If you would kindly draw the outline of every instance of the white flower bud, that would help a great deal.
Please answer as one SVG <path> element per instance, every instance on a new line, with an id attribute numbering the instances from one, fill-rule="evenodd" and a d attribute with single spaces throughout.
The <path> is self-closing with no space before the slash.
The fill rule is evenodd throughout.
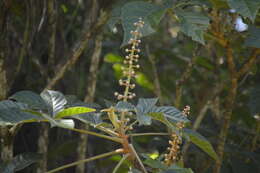
<path id="1" fill-rule="evenodd" d="M 67 128 L 74 128 L 75 127 L 75 123 L 73 119 L 61 119 L 63 120 L 58 120 L 59 124 L 64 127 Z"/>
<path id="2" fill-rule="evenodd" d="M 248 25 L 244 23 L 241 17 L 237 17 L 235 21 L 235 30 L 239 32 L 242 32 L 247 30 L 248 29 Z"/>

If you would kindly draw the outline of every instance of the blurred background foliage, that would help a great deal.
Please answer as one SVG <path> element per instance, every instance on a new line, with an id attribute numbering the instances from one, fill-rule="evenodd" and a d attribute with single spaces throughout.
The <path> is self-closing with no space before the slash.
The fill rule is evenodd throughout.
<path id="1" fill-rule="evenodd" d="M 95 50 L 95 41 L 98 35 L 102 35 L 102 45 L 95 96 L 95 103 L 105 106 L 104 99 L 115 101 L 113 93 L 120 90 L 118 80 L 122 74 L 121 68 L 123 63 L 125 44 L 129 38 L 128 33 L 136 16 L 143 16 L 147 26 L 143 32 L 147 36 L 142 39 L 141 58 L 140 62 L 141 66 L 136 78 L 137 87 L 135 91 L 138 97 L 159 97 L 160 104 L 167 105 L 173 105 L 180 109 L 187 105 L 191 105 L 190 127 L 196 129 L 202 134 L 217 148 L 219 141 L 218 137 L 223 125 L 225 113 L 228 109 L 227 97 L 229 92 L 232 73 L 229 72 L 229 65 L 227 61 L 227 45 L 231 45 L 235 67 L 239 69 L 249 61 L 251 52 L 260 48 L 260 2 L 256 0 L 238 0 L 198 0 L 194 1 L 174 0 L 156 0 L 136 1 L 114 0 L 110 1 L 102 0 L 70 0 L 44 0 L 40 1 L 30 0 L 1 0 L 0 5 L 0 43 L 1 91 L 5 87 L 5 94 L 1 94 L 1 100 L 20 90 L 31 90 L 40 93 L 65 63 L 69 61 L 85 37 L 81 34 L 91 30 L 104 11 L 109 14 L 102 29 L 92 33 L 79 57 L 56 84 L 53 88 L 67 95 L 75 95 L 82 100 L 89 94 L 86 92 L 91 58 Z M 260 113 L 260 94 L 259 90 L 260 76 L 259 53 L 254 61 L 238 81 L 234 103 L 230 103 L 232 114 L 224 150 L 222 173 L 242 173 L 249 172 L 256 173 L 260 171 L 260 158 L 259 119 L 256 115 Z M 76 150 L 80 141 L 78 134 L 60 128 L 51 128 L 49 132 L 48 157 L 48 169 L 77 160 Z M 37 140 L 40 127 L 36 123 L 22 126 L 15 138 L 14 145 L 14 155 L 26 152 L 38 152 Z M 211 173 L 216 162 L 193 145 L 186 148 L 182 156 L 186 167 L 192 168 L 195 173 Z M 134 145 L 140 153 L 148 153 L 152 158 L 165 151 L 168 145 L 168 137 L 136 137 Z M 109 172 L 120 159 L 118 155 L 108 158 L 88 163 L 86 167 L 86 172 L 96 173 Z M 114 144 L 104 140 L 89 136 L 86 156 L 92 156 L 115 148 Z M 165 127 L 158 123 L 151 127 L 139 126 L 134 131 L 145 132 L 153 131 L 158 132 L 166 131 Z M 36 172 L 37 163 L 19 172 Z M 239 27 L 236 20 L 240 15 L 243 19 L 243 24 Z M 224 46 L 219 43 L 220 37 L 225 39 L 229 42 Z M 127 163 L 118 171 L 127 172 Z M 54 59 L 49 55 L 54 43 Z M 70 168 L 62 172 L 75 172 L 75 168 Z M 49 41 L 54 33 L 54 42 Z M 235 9 L 237 13 L 232 13 L 229 9 Z M 218 33 L 224 33 L 218 38 Z M 200 123 L 193 125 L 201 119 Z"/>

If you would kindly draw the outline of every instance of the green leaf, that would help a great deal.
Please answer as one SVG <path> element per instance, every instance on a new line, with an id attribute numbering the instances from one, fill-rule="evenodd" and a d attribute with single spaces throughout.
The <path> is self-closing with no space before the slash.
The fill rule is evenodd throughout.
<path id="1" fill-rule="evenodd" d="M 102 123 L 101 114 L 99 113 L 88 113 L 86 114 L 82 114 L 74 116 L 74 118 L 75 118 L 83 122 L 84 123 L 89 124 L 95 127 L 96 126 Z"/>
<path id="2" fill-rule="evenodd" d="M 158 107 L 154 106 L 151 111 L 151 112 L 156 113 L 163 113 L 163 114 L 167 120 L 168 120 L 175 123 L 178 122 L 189 122 L 189 120 L 182 114 L 183 113 L 174 107 L 172 106 L 162 106 Z"/>
<path id="3" fill-rule="evenodd" d="M 43 99 L 42 100 L 41 96 L 31 91 L 30 91 L 24 90 L 26 91 L 20 91 L 16 93 L 9 97 L 10 99 L 15 100 L 19 102 L 27 104 L 30 107 L 28 108 L 35 109 L 40 109 L 42 110 L 47 108 L 45 103 Z"/>
<path id="4" fill-rule="evenodd" d="M 115 77 L 118 79 L 119 79 L 123 76 L 123 72 L 122 69 L 123 65 L 118 63 L 114 64 L 113 63 L 113 68 Z"/>
<path id="5" fill-rule="evenodd" d="M 134 111 L 135 110 L 135 106 L 128 102 L 121 101 L 117 103 L 115 107 L 116 110 L 119 111 L 125 112 L 130 111 Z"/>
<path id="6" fill-rule="evenodd" d="M 71 108 L 67 108 L 63 110 L 55 115 L 55 119 L 58 119 L 66 117 L 73 116 L 81 114 L 83 114 L 91 112 L 95 112 L 96 110 L 96 109 L 85 107 L 69 107 Z"/>
<path id="7" fill-rule="evenodd" d="M 138 21 L 140 16 L 145 23 L 144 26 L 140 31 L 142 34 L 142 36 L 146 36 L 155 32 L 155 31 L 152 27 L 150 22 L 152 22 L 152 24 L 158 24 L 163 15 L 164 15 L 166 8 L 162 7 L 146 2 L 141 1 L 137 1 L 135 2 L 130 2 L 124 5 L 121 10 L 121 21 L 123 26 L 124 32 L 124 37 L 123 41 L 122 46 L 126 45 L 131 37 L 130 30 L 135 30 L 135 26 L 133 24 Z M 152 16 L 155 15 L 155 17 Z"/>
<path id="8" fill-rule="evenodd" d="M 160 161 L 158 160 L 156 160 L 149 158 L 145 160 L 144 163 L 145 164 L 151 167 L 151 168 L 160 169 L 165 169 L 168 167 Z"/>
<path id="9" fill-rule="evenodd" d="M 202 44 L 204 44 L 205 43 L 204 38 L 204 31 L 207 30 L 207 29 L 209 25 L 209 18 L 203 14 L 192 12 L 176 11 L 176 13 L 180 20 L 180 30 L 186 35 L 192 38 L 192 40 L 196 41 Z"/>
<path id="10" fill-rule="evenodd" d="M 245 43 L 246 46 L 251 47 L 260 48 L 260 28 L 252 27 L 252 25 L 249 29 L 249 36 L 246 38 Z"/>
<path id="11" fill-rule="evenodd" d="M 104 60 L 105 62 L 112 63 L 119 63 L 123 62 L 123 57 L 120 56 L 112 53 L 109 53 L 105 55 Z"/>
<path id="12" fill-rule="evenodd" d="M 142 172 L 136 169 L 132 169 L 127 172 L 129 173 L 142 173 Z"/>
<path id="13" fill-rule="evenodd" d="M 47 90 L 45 90 L 40 94 L 43 99 L 44 100 L 46 104 L 48 109 L 48 113 L 53 117 L 59 112 L 63 110 L 67 102 L 64 95 L 61 93 L 57 91 Z"/>
<path id="14" fill-rule="evenodd" d="M 15 124 L 27 121 L 34 121 L 42 119 L 42 118 L 33 114 L 29 112 L 23 111 L 28 109 L 28 106 L 25 104 L 8 100 L 3 100 L 5 101 L 0 101 L 0 126 L 3 125 L 15 125 Z"/>
<path id="15" fill-rule="evenodd" d="M 24 154 L 20 154 L 14 157 L 14 159 L 8 163 L 5 167 L 1 169 L 1 173 L 11 173 L 22 170 L 23 169 L 36 162 L 40 161 L 41 157 L 41 154 L 33 153 L 22 153 Z"/>
<path id="16" fill-rule="evenodd" d="M 256 119 L 258 115 L 259 117 L 260 115 L 260 84 L 257 84 L 251 91 L 250 95 L 249 106 L 252 117 L 253 115 Z"/>
<path id="17" fill-rule="evenodd" d="M 108 21 L 108 25 L 111 31 L 113 31 L 114 28 L 117 23 L 119 23 L 121 18 L 120 19 L 121 15 L 121 9 L 123 5 L 128 1 L 126 0 L 121 0 L 117 2 L 116 3 L 114 6 L 114 7 L 111 12 L 111 15 Z"/>
<path id="18" fill-rule="evenodd" d="M 138 103 L 136 107 L 137 113 L 136 111 L 137 116 L 137 120 L 138 120 L 140 124 L 147 125 L 151 124 L 151 117 L 147 116 L 147 113 L 150 113 L 150 110 L 151 112 L 153 105 L 154 107 L 158 100 L 157 98 L 152 98 L 148 99 L 140 98 L 138 101 Z"/>
<path id="19" fill-rule="evenodd" d="M 174 129 L 172 130 L 176 131 L 176 129 L 171 122 L 166 119 L 163 113 L 159 113 L 152 112 L 145 114 L 149 116 L 153 119 L 159 121 L 163 123 L 169 128 Z"/>
<path id="20" fill-rule="evenodd" d="M 228 0 L 228 5 L 229 3 L 230 8 L 234 9 L 240 14 L 245 17 L 249 18 L 253 23 L 255 19 L 255 18 L 260 7 L 260 0 Z"/>
<path id="21" fill-rule="evenodd" d="M 154 88 L 153 83 L 150 81 L 149 80 L 145 74 L 140 72 L 137 72 L 135 79 L 137 84 L 149 90 L 153 90 Z"/>
<path id="22" fill-rule="evenodd" d="M 186 136 L 190 137 L 187 139 L 189 140 L 196 145 L 210 156 L 214 159 L 217 160 L 218 160 L 218 157 L 212 146 L 208 140 L 204 137 L 195 131 L 188 129 L 184 129 L 184 137 Z"/>

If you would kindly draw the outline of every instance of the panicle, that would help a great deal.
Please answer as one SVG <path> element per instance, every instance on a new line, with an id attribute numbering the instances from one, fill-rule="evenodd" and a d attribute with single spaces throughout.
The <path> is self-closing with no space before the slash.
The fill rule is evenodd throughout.
<path id="1" fill-rule="evenodd" d="M 131 92 L 130 91 L 130 90 L 135 88 L 135 84 L 132 83 L 132 79 L 136 77 L 136 69 L 139 69 L 141 65 L 137 64 L 140 56 L 139 57 L 139 53 L 142 51 L 137 47 L 139 46 L 141 42 L 140 38 L 142 35 L 140 30 L 144 25 L 144 20 L 143 22 L 141 18 L 139 18 L 139 21 L 134 23 L 135 28 L 136 29 L 130 32 L 132 36 L 129 40 L 128 43 L 130 44 L 130 48 L 126 48 L 125 51 L 128 54 L 125 56 L 125 60 L 123 62 L 125 66 L 122 68 L 123 72 L 123 78 L 119 80 L 119 85 L 125 87 L 124 93 L 122 94 L 115 92 L 114 94 L 118 100 L 121 100 L 126 101 L 129 99 L 133 99 L 136 95 L 135 93 Z"/>

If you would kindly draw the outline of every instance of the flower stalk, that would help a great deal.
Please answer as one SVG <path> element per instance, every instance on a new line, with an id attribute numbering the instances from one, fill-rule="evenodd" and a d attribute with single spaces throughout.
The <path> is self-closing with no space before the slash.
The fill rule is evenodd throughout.
<path id="1" fill-rule="evenodd" d="M 141 37 L 141 33 L 140 30 L 144 25 L 144 23 L 141 18 L 140 18 L 138 22 L 134 23 L 134 25 L 136 28 L 136 30 L 130 32 L 132 35 L 132 39 L 131 37 L 128 43 L 132 46 L 131 47 L 130 49 L 125 49 L 125 52 L 129 54 L 125 56 L 125 60 L 124 61 L 125 67 L 122 68 L 124 78 L 119 80 L 119 85 L 125 87 L 124 93 L 122 94 L 117 93 L 119 92 L 115 92 L 114 94 L 117 98 L 119 100 L 127 101 L 128 99 L 132 99 L 137 95 L 134 93 L 130 92 L 130 90 L 135 88 L 135 84 L 131 83 L 132 82 L 132 78 L 134 78 L 136 74 L 135 69 L 139 69 L 140 67 L 139 63 L 138 65 L 137 63 L 140 57 L 138 53 L 140 53 L 141 50 L 138 47 L 141 42 L 141 41 L 139 38 Z"/>
<path id="2" fill-rule="evenodd" d="M 166 154 L 165 155 L 165 159 L 164 161 L 167 166 L 169 166 L 177 162 L 179 153 L 180 151 L 180 145 L 182 144 L 182 140 L 181 135 L 175 132 L 174 131 L 171 135 L 171 139 L 169 141 L 170 147 L 169 147 L 166 149 L 170 152 Z M 189 106 L 185 106 L 184 110 L 182 112 L 183 116 L 187 117 L 190 113 L 190 108 Z M 185 126 L 184 122 L 178 122 L 176 125 L 179 132 L 181 132 L 181 131 Z"/>

